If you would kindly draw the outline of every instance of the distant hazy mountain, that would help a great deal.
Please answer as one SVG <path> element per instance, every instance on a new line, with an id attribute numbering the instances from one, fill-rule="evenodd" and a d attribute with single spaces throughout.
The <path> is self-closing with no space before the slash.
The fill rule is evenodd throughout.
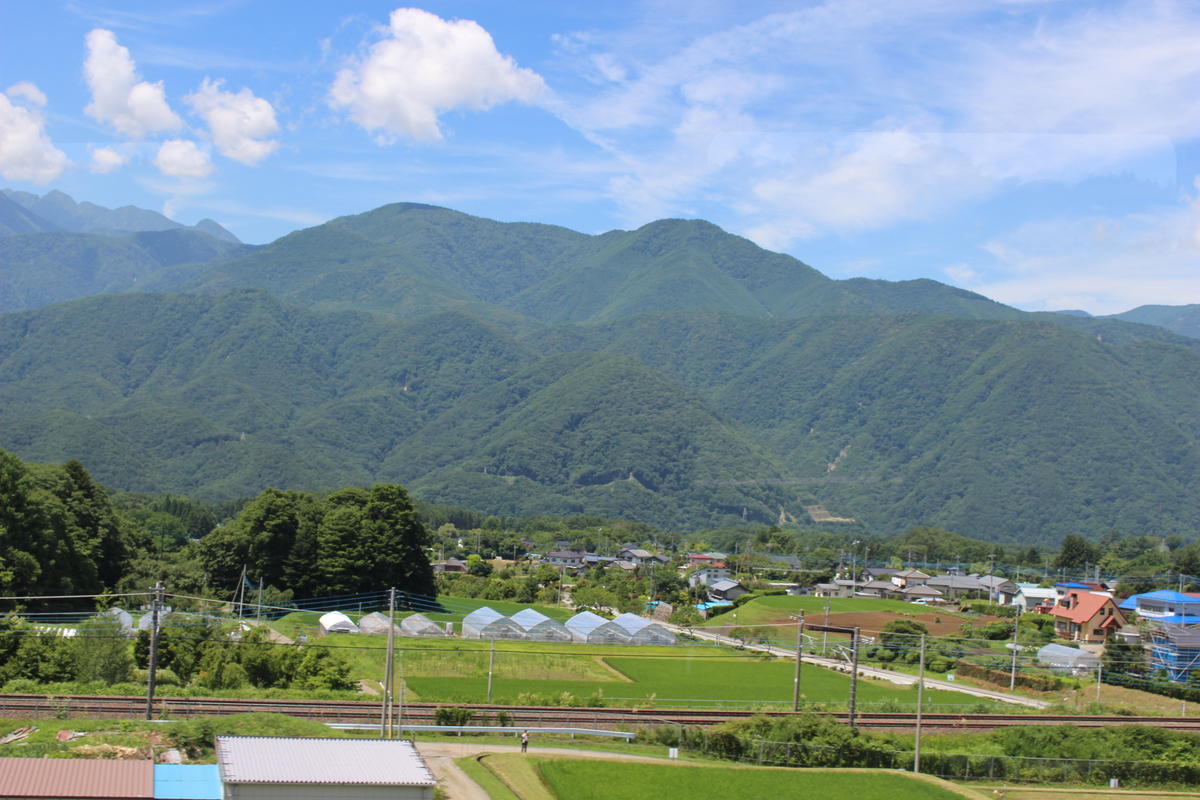
<path id="1" fill-rule="evenodd" d="M 1162 327 L 1184 336 L 1200 339 L 1200 304 L 1178 306 L 1144 305 L 1120 314 L 1112 315 L 1112 318 Z"/>
<path id="2" fill-rule="evenodd" d="M 401 479 L 426 499 L 501 513 L 600 513 L 653 522 L 673 529 L 738 522 L 808 521 L 805 506 L 819 505 L 881 533 L 931 523 L 984 539 L 1050 544 L 1068 533 L 1098 534 L 1111 529 L 1157 535 L 1200 528 L 1194 489 L 1200 482 L 1200 355 L 1190 340 L 1099 336 L 1037 319 L 983 320 L 916 314 L 811 316 L 787 320 L 691 311 L 654 312 L 602 323 L 569 323 L 518 332 L 458 312 L 395 321 L 361 313 L 309 311 L 284 304 L 262 291 L 241 290 L 219 297 L 143 294 L 98 297 L 0 317 L 0 445 L 34 461 L 82 460 L 100 479 L 117 488 L 193 493 L 214 499 L 251 494 L 266 486 L 317 489 Z M 1144 328 L 1105 320 L 1114 330 Z"/>
<path id="3" fill-rule="evenodd" d="M 8 199 L 54 227 L 38 227 L 37 231 L 57 230 L 73 232 L 119 235 L 149 231 L 162 231 L 188 228 L 156 212 L 131 206 L 110 209 L 88 202 L 78 202 L 63 192 L 55 190 L 41 196 L 30 193 L 6 189 L 2 192 Z M 237 237 L 212 220 L 206 219 L 197 224 L 194 228 L 218 239 L 235 244 L 241 243 Z M 15 233 L 35 232 L 31 230 L 22 230 Z"/>
<path id="4" fill-rule="evenodd" d="M 229 243 L 189 227 L 167 230 L 147 231 L 119 236 L 66 232 L 23 233 L 0 237 L 0 311 L 12 311 L 45 306 L 57 302 L 100 294 L 140 290 L 153 281 L 173 284 L 192 277 L 213 262 L 250 249 L 244 245 Z"/>
<path id="5" fill-rule="evenodd" d="M 816 313 L 936 313 L 974 318 L 1017 318 L 1021 312 L 972 293 L 927 280 L 897 283 L 866 280 L 834 281 L 790 256 L 770 252 L 704 221 L 662 220 L 637 229 L 591 236 L 548 225 L 498 222 L 426 205 L 395 204 L 294 233 L 245 256 L 224 263 L 182 287 L 194 291 L 219 292 L 241 287 L 262 288 L 287 301 L 322 310 L 345 309 L 368 310 L 405 318 L 442 310 L 463 310 L 497 319 L 516 314 L 546 322 L 603 321 L 648 311 L 701 310 L 763 318 L 804 316 Z"/>
<path id="6" fill-rule="evenodd" d="M 21 234 L 57 230 L 57 226 L 38 216 L 3 193 L 0 197 L 0 237 Z"/>

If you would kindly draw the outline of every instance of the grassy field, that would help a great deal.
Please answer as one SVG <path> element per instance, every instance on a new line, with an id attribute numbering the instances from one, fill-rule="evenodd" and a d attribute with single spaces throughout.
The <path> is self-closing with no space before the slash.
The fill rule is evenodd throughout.
<path id="1" fill-rule="evenodd" d="M 778 797 L 819 800 L 853 797 L 857 800 L 959 800 L 980 795 L 941 782 L 925 780 L 901 773 L 866 770 L 800 770 L 765 768 L 653 764 L 591 760 L 539 759 L 535 760 L 539 774 L 558 800 L 657 800 L 663 797 L 711 797 L 724 795 L 755 798 Z"/>

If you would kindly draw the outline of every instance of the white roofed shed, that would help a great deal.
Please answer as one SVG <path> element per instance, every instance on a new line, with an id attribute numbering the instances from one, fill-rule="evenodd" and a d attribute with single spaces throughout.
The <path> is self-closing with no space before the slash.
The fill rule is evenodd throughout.
<path id="1" fill-rule="evenodd" d="M 226 800 L 383 800 L 432 800 L 437 782 L 412 743 L 400 740 L 380 740 L 231 736 L 217 736 L 216 751 Z"/>

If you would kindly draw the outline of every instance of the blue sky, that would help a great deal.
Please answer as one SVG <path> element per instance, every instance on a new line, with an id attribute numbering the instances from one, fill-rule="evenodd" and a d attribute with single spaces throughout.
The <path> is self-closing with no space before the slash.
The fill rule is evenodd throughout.
<path id="1" fill-rule="evenodd" d="M 130 204 L 161 210 L 184 224 L 213 217 L 248 242 L 265 242 L 298 228 L 399 200 L 432 203 L 499 220 L 548 222 L 595 234 L 667 217 L 701 217 L 770 248 L 792 254 L 833 277 L 934 278 L 1030 310 L 1074 308 L 1109 314 L 1147 303 L 1200 303 L 1200 5 L 1193 2 L 941 1 L 871 2 L 434 2 L 411 8 L 376 2 L 120 2 L 0 0 L 0 185 L 41 193 L 53 188 L 109 207 Z"/>

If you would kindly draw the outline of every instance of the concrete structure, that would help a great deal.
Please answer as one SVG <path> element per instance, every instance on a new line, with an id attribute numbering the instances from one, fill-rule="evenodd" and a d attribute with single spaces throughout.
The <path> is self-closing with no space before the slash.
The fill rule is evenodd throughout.
<path id="1" fill-rule="evenodd" d="M 577 614 L 566 621 L 565 625 L 576 642 L 618 644 L 627 644 L 630 640 L 629 634 L 624 628 L 589 611 L 584 611 Z"/>
<path id="2" fill-rule="evenodd" d="M 346 615 L 339 611 L 331 611 L 322 615 L 319 620 L 320 629 L 324 634 L 339 633 L 357 633 L 359 630 L 358 626 Z"/>
<path id="3" fill-rule="evenodd" d="M 524 629 L 510 619 L 487 606 L 478 609 L 464 617 L 461 627 L 462 638 L 489 639 L 522 639 L 526 638 Z"/>
<path id="4" fill-rule="evenodd" d="M 548 617 L 533 609 L 526 608 L 510 617 L 511 621 L 520 626 L 523 630 L 526 638 L 539 641 L 556 641 L 569 642 L 573 640 L 571 632 L 560 622 Z"/>
<path id="5" fill-rule="evenodd" d="M 433 800 L 436 781 L 411 742 L 400 740 L 372 740 L 232 736 L 219 736 L 215 744 L 226 800 L 412 800 Z"/>

